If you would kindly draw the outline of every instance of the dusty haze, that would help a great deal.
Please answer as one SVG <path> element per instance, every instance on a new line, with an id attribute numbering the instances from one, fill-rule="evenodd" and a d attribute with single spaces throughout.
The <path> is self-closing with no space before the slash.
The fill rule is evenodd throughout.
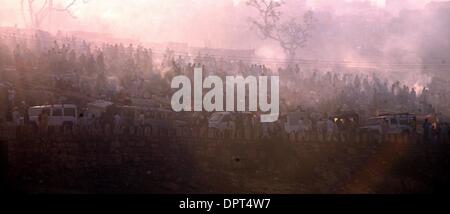
<path id="1" fill-rule="evenodd" d="M 365 70 L 375 69 L 379 70 L 418 87 L 425 86 L 435 74 L 445 77 L 450 67 L 439 65 L 439 70 L 427 71 L 423 65 L 447 64 L 449 58 L 447 49 L 449 45 L 448 18 L 430 9 L 430 0 L 383 0 L 361 1 L 342 0 L 336 1 L 314 0 L 286 0 L 286 5 L 283 10 L 285 16 L 290 17 L 300 15 L 307 10 L 311 10 L 315 13 L 316 23 L 312 38 L 301 52 L 300 57 L 309 60 L 319 60 L 315 64 L 318 68 L 331 69 L 341 65 Z M 65 13 L 56 13 L 42 24 L 41 29 L 55 33 L 59 30 L 64 31 L 81 31 L 102 33 L 112 37 L 130 39 L 139 43 L 160 42 L 173 42 L 186 43 L 190 46 L 216 48 L 253 49 L 262 62 L 280 65 L 285 57 L 277 44 L 269 40 L 261 40 L 248 23 L 248 17 L 253 16 L 255 12 L 247 7 L 244 0 L 134 0 L 125 2 L 120 0 L 91 0 L 86 3 L 79 1 L 70 9 L 72 16 Z M 20 1 L 0 0 L 0 26 L 8 26 L 27 27 L 20 12 Z M 71 1 L 54 0 L 54 4 L 61 7 Z M 39 3 L 45 0 L 34 0 Z"/>

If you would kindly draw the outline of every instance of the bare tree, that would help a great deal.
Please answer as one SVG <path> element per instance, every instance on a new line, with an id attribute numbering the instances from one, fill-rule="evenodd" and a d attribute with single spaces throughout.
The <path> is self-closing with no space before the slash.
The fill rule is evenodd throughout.
<path id="1" fill-rule="evenodd" d="M 263 39 L 271 39 L 278 42 L 288 58 L 288 62 L 293 62 L 299 49 L 305 47 L 307 40 L 309 39 L 314 19 L 311 11 L 306 12 L 302 17 L 294 17 L 287 20 L 282 20 L 282 14 L 280 10 L 284 3 L 283 1 L 266 0 L 248 0 L 246 5 L 257 10 L 258 14 L 256 18 L 250 18 L 251 23 L 257 30 Z"/>
<path id="2" fill-rule="evenodd" d="M 64 5 L 63 7 L 54 7 L 54 0 L 21 0 L 21 9 L 22 17 L 26 25 L 27 25 L 35 29 L 39 29 L 43 21 L 47 18 L 51 18 L 51 14 L 54 12 L 62 12 L 66 13 L 75 18 L 70 9 L 73 6 L 79 1 L 77 0 L 72 0 Z M 83 3 L 86 3 L 90 0 L 82 0 Z"/>

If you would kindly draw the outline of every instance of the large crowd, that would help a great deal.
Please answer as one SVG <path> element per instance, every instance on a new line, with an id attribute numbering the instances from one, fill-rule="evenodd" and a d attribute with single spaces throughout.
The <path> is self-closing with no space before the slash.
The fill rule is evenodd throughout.
<path id="1" fill-rule="evenodd" d="M 448 117 L 450 113 L 450 88 L 440 80 L 432 78 L 430 85 L 419 88 L 406 85 L 400 81 L 388 79 L 374 72 L 349 72 L 344 68 L 340 69 L 305 66 L 294 63 L 288 63 L 282 66 L 266 65 L 237 56 L 232 59 L 222 56 L 180 53 L 168 49 L 160 53 L 139 45 L 129 45 L 93 42 L 70 36 L 51 36 L 43 32 L 26 33 L 19 31 L 0 35 L 0 86 L 2 90 L 1 120 L 19 123 L 18 118 L 26 117 L 29 106 L 60 103 L 69 103 L 77 105 L 82 110 L 88 102 L 101 99 L 109 101 L 117 105 L 133 105 L 132 99 L 157 99 L 161 106 L 166 105 L 171 94 L 170 81 L 175 75 L 184 74 L 192 78 L 194 67 L 202 67 L 204 72 L 221 76 L 230 75 L 280 75 L 281 115 L 294 111 L 305 111 L 308 116 L 301 119 L 302 139 L 318 135 L 322 139 L 334 139 L 335 130 L 353 129 L 349 127 L 341 128 L 332 117 L 338 113 L 351 111 L 358 115 L 358 119 L 362 121 L 383 111 L 408 113 L 420 115 L 431 115 L 440 119 L 429 125 L 430 132 L 448 133 Z M 259 124 L 252 119 L 236 118 L 233 134 L 227 133 L 223 135 L 244 135 L 240 132 L 245 126 L 253 133 L 260 132 L 254 130 L 268 130 L 260 133 L 270 132 L 272 136 L 281 135 L 285 116 L 275 125 Z M 189 122 L 196 129 L 207 129 L 209 113 L 190 115 Z M 112 115 L 113 124 L 120 124 L 120 115 Z M 168 121 L 178 117 L 167 116 Z M 250 134 L 264 137 L 265 134 Z"/>

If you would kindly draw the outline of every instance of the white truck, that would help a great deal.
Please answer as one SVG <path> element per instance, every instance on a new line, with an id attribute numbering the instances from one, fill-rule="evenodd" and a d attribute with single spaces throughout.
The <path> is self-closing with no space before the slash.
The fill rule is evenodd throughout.
<path id="1" fill-rule="evenodd" d="M 234 118 L 232 113 L 230 112 L 216 112 L 211 115 L 208 121 L 208 127 L 211 128 L 222 131 L 227 130 L 231 130 L 234 125 Z"/>
<path id="2" fill-rule="evenodd" d="M 383 135 L 390 134 L 408 134 L 413 132 L 415 128 L 413 125 L 413 121 L 415 120 L 416 116 L 412 114 L 405 113 L 403 114 L 383 114 L 377 117 L 373 117 L 368 119 L 364 125 L 360 127 L 360 131 L 364 133 L 377 134 Z"/>
<path id="3" fill-rule="evenodd" d="M 48 124 L 50 126 L 72 126 L 78 124 L 78 113 L 77 106 L 72 104 L 57 104 L 53 105 L 49 105 L 29 107 L 28 112 L 30 124 L 39 125 L 39 117 L 45 110 L 48 114 L 48 119 L 49 117 Z"/>

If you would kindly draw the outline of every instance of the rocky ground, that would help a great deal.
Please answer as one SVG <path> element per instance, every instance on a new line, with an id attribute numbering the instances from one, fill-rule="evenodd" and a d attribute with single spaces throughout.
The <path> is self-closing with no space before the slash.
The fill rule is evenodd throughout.
<path id="1" fill-rule="evenodd" d="M 366 141 L 330 142 L 299 142 L 267 141 L 263 142 L 214 139 L 199 139 L 174 137 L 134 136 L 107 136 L 97 137 L 70 133 L 42 137 L 31 134 L 22 134 L 8 140 L 8 186 L 14 191 L 30 193 L 303 193 L 418 193 L 441 192 L 449 188 L 449 157 L 450 147 L 448 143 L 432 144 L 417 143 L 402 138 L 386 140 L 382 142 Z"/>

